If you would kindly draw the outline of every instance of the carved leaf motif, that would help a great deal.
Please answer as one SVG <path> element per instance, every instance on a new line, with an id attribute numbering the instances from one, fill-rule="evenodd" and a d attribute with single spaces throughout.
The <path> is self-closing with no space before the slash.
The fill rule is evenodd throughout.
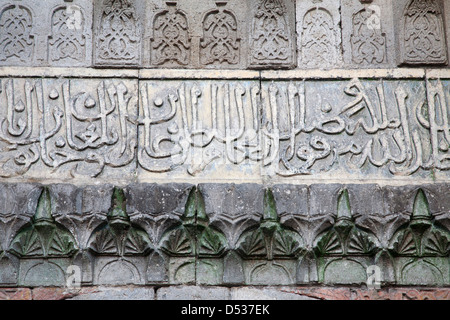
<path id="1" fill-rule="evenodd" d="M 81 10 L 79 7 L 72 5 L 73 6 L 57 8 L 54 12 L 52 18 L 52 35 L 49 41 L 50 47 L 50 59 L 53 61 L 57 61 L 65 59 L 73 59 L 79 61 L 83 61 L 85 57 L 85 45 L 86 43 L 84 33 L 84 18 Z"/>
<path id="2" fill-rule="evenodd" d="M 294 238 L 287 230 L 280 230 L 275 233 L 275 239 L 273 251 L 274 251 L 274 256 L 293 257 L 298 254 L 301 249 L 301 245 L 299 241 Z"/>
<path id="3" fill-rule="evenodd" d="M 371 240 L 369 236 L 363 232 L 357 230 L 352 233 L 349 244 L 348 253 L 353 254 L 369 254 L 373 253 L 376 247 L 375 248 L 375 243 Z"/>
<path id="4" fill-rule="evenodd" d="M 342 254 L 343 252 L 341 242 L 339 238 L 336 233 L 337 232 L 331 231 L 329 232 L 328 232 L 321 238 L 317 244 L 316 248 L 320 254 L 321 255 L 338 254 Z"/>
<path id="5" fill-rule="evenodd" d="M 49 256 L 65 256 L 70 255 L 76 252 L 77 248 L 73 238 L 64 231 L 58 228 L 54 234 L 49 248 Z"/>
<path id="6" fill-rule="evenodd" d="M 15 253 L 19 256 L 43 256 L 44 254 L 43 248 L 38 233 L 31 227 L 23 230 L 23 232 L 19 233 L 13 241 L 10 250 Z"/>
<path id="7" fill-rule="evenodd" d="M 224 237 L 217 232 L 207 227 L 199 240 L 199 253 L 207 255 L 219 255 L 223 253 L 225 249 L 225 241 Z"/>
<path id="8" fill-rule="evenodd" d="M 90 249 L 99 254 L 105 254 L 114 255 L 118 253 L 117 245 L 113 236 L 109 229 L 105 228 L 96 233 L 95 235 L 95 239 L 91 243 L 89 247 Z"/>
<path id="9" fill-rule="evenodd" d="M 248 235 L 245 238 L 245 239 L 240 246 L 238 250 L 244 255 L 247 256 L 264 256 L 267 254 L 263 236 L 262 231 L 258 230 L 253 232 L 252 232 Z"/>
<path id="10" fill-rule="evenodd" d="M 201 60 L 202 64 L 207 65 L 212 64 L 216 62 L 220 63 L 237 64 L 239 63 L 239 58 L 240 45 L 237 30 L 237 21 L 234 15 L 231 11 L 220 8 L 219 10 L 215 9 L 208 12 L 205 16 L 203 23 L 203 37 L 201 40 Z"/>
<path id="11" fill-rule="evenodd" d="M 394 252 L 395 252 L 400 255 L 406 255 L 417 254 L 417 250 L 413 235 L 409 230 L 406 230 L 401 233 L 397 238 L 393 245 Z"/>
<path id="12" fill-rule="evenodd" d="M 164 243 L 162 248 L 170 254 L 175 255 L 189 255 L 193 253 L 192 241 L 187 234 L 185 230 L 181 229 L 178 229 L 171 233 L 169 237 Z"/>
<path id="13" fill-rule="evenodd" d="M 167 62 L 175 62 L 181 65 L 187 65 L 190 60 L 190 44 L 191 40 L 189 36 L 188 22 L 185 14 L 181 11 L 174 8 L 169 8 L 169 10 L 165 10 L 157 14 L 154 21 L 153 31 L 154 35 L 152 46 L 152 62 L 157 65 L 161 65 Z"/>
<path id="14" fill-rule="evenodd" d="M 140 59 L 140 27 L 133 1 L 123 0 L 107 0 L 104 5 L 100 25 L 98 30 L 97 53 L 99 60 L 120 60 L 128 62 L 135 63 Z"/>
<path id="15" fill-rule="evenodd" d="M 145 232 L 143 232 L 134 228 L 130 228 L 130 229 L 125 240 L 125 254 L 127 255 L 142 254 L 147 254 L 150 250 L 150 240 Z"/>
<path id="16" fill-rule="evenodd" d="M 365 9 L 363 9 L 355 14 L 353 18 L 353 32 L 351 38 L 353 61 L 358 64 L 367 63 L 381 63 L 385 61 L 386 57 L 386 42 L 385 35 L 381 32 L 381 28 L 376 28 L 374 27 L 369 29 L 368 22 L 373 13 Z"/>
<path id="17" fill-rule="evenodd" d="M 304 17 L 303 23 L 302 46 L 302 59 L 304 63 L 310 66 L 326 66 L 333 65 L 337 60 L 337 54 L 336 49 L 337 45 L 333 19 L 329 12 L 322 8 L 316 8 L 307 12 Z"/>
<path id="18" fill-rule="evenodd" d="M 426 240 L 424 238 L 425 243 L 424 248 L 424 254 L 436 255 L 441 256 L 448 256 L 450 251 L 450 236 L 447 234 L 438 230 L 433 230 Z"/>

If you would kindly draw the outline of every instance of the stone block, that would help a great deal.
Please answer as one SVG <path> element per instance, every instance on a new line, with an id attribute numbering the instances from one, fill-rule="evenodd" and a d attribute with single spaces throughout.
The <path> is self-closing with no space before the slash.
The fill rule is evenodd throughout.
<path id="1" fill-rule="evenodd" d="M 171 287 L 163 287 L 158 289 L 156 293 L 156 300 L 230 300 L 230 289 L 221 287 L 211 287 L 189 286 L 173 286 Z"/>
<path id="2" fill-rule="evenodd" d="M 75 0 L 71 1 L 51 0 L 40 3 L 30 0 L 22 0 L 13 2 L 2 1 L 0 5 L 0 53 L 0 65 L 13 66 L 90 66 L 92 53 L 92 2 L 87 0 Z"/>
<path id="3" fill-rule="evenodd" d="M 145 278 L 146 262 L 144 257 L 111 257 L 97 256 L 95 259 L 93 285 L 130 285 L 134 284 L 139 285 L 145 284 L 146 280 Z"/>
<path id="4" fill-rule="evenodd" d="M 93 58 L 95 67 L 96 66 L 140 67 L 142 62 L 142 42 L 145 17 L 145 0 L 130 1 L 124 0 L 107 0 L 109 1 L 96 0 L 94 3 L 94 22 L 93 26 L 94 34 Z"/>
<path id="5" fill-rule="evenodd" d="M 398 65 L 447 65 L 448 61 L 448 47 L 446 42 L 444 18 L 445 14 L 444 12 L 443 1 L 439 0 L 428 1 L 426 2 L 414 0 L 402 0 L 393 2 L 393 9 L 395 25 L 397 46 L 399 48 L 398 53 Z M 427 22 L 425 25 L 421 22 L 424 18 Z"/>
<path id="6" fill-rule="evenodd" d="M 273 288 L 269 287 L 257 287 L 259 288 L 251 287 L 240 287 L 236 288 L 231 288 L 231 300 L 316 300 L 316 298 L 311 298 L 306 295 L 303 295 L 290 292 L 292 290 L 288 287 L 285 289 L 282 287 Z"/>
<path id="7" fill-rule="evenodd" d="M 387 68 L 395 66 L 395 41 L 391 0 L 377 0 L 368 2 L 348 0 L 342 0 L 342 40 L 345 66 L 352 68 Z"/>
<path id="8" fill-rule="evenodd" d="M 36 259 L 21 259 L 18 277 L 18 285 L 25 287 L 62 287 L 66 285 L 66 270 L 72 264 L 69 258 L 54 258 L 48 259 L 38 258 Z"/>
<path id="9" fill-rule="evenodd" d="M 341 22 L 341 0 L 296 0 L 297 37 L 298 63 L 298 68 L 330 69 L 342 67 L 342 57 Z"/>
<path id="10" fill-rule="evenodd" d="M 253 260 L 248 260 L 244 261 L 245 285 L 292 285 L 296 283 L 296 268 L 297 264 L 295 260 L 275 260 L 271 261 L 255 259 Z"/>
<path id="11" fill-rule="evenodd" d="M 155 300 L 155 289 L 147 287 L 143 288 L 122 288 L 124 287 L 117 288 L 101 287 L 97 287 L 94 292 L 87 292 L 81 291 L 81 293 L 72 298 L 65 299 L 67 300 L 104 300 L 108 301 L 137 300 Z"/>

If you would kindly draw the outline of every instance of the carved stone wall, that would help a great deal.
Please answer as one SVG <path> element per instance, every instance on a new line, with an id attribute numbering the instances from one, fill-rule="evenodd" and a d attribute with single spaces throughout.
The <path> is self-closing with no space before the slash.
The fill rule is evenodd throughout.
<path id="1" fill-rule="evenodd" d="M 142 287 L 144 298 L 177 297 L 179 288 L 203 286 L 229 298 L 238 298 L 228 290 L 250 290 L 250 286 L 284 287 L 269 294 L 282 298 L 288 295 L 317 298 L 394 298 L 404 287 L 425 287 L 435 299 L 447 299 L 450 282 L 450 68 L 450 4 L 440 0 L 303 0 L 201 1 L 125 0 L 50 0 L 0 0 L 0 299 L 48 286 L 86 295 L 91 288 L 114 286 L 126 291 L 133 285 Z M 406 291 L 403 296 L 421 298 L 425 293 Z M 330 292 L 323 286 L 334 286 L 340 292 Z"/>

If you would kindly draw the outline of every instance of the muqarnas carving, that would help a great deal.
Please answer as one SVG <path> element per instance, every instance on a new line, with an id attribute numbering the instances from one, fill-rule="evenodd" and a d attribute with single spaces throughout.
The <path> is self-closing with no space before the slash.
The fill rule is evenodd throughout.
<path id="1" fill-rule="evenodd" d="M 356 225 L 352 216 L 348 192 L 345 188 L 341 193 L 338 199 L 336 219 L 334 225 L 316 238 L 314 249 L 317 262 L 319 282 L 328 283 L 351 284 L 359 284 L 366 283 L 367 279 L 367 267 L 375 264 L 375 256 L 379 247 L 378 241 L 374 235 L 368 231 Z"/>
<path id="2" fill-rule="evenodd" d="M 101 4 L 97 10 L 100 10 L 96 17 L 97 21 L 96 34 L 95 60 L 96 64 L 109 65 L 139 65 L 141 61 L 141 22 L 138 17 L 137 9 L 134 1 L 124 0 L 103 0 Z"/>
<path id="3" fill-rule="evenodd" d="M 88 242 L 88 250 L 95 256 L 94 275 L 94 284 L 143 284 L 146 282 L 145 278 L 148 256 L 153 251 L 153 247 L 147 233 L 141 228 L 131 222 L 126 210 L 125 196 L 122 189 L 115 188 L 113 192 L 112 206 L 107 216 L 107 222 L 103 223 L 94 230 Z"/>
<path id="4" fill-rule="evenodd" d="M 30 9 L 23 5 L 16 4 L 12 4 L 3 8 L 0 12 L 0 64 L 6 64 L 29 64 L 33 62 L 34 52 L 34 35 L 32 34 L 33 28 L 33 17 Z"/>
<path id="5" fill-rule="evenodd" d="M 207 11 L 204 15 L 202 22 L 203 36 L 200 41 L 200 63 L 205 66 L 221 64 L 230 65 L 237 65 L 240 61 L 240 57 L 241 47 L 238 29 L 238 22 L 235 13 L 227 7 L 227 1 L 219 1 L 221 2 L 216 2 L 217 8 Z"/>
<path id="6" fill-rule="evenodd" d="M 277 67 L 288 67 L 292 65 L 295 56 L 293 46 L 294 39 L 291 33 L 291 27 L 286 6 L 283 0 L 260 0 L 251 24 L 250 41 L 250 54 L 249 59 L 250 66 L 255 68 L 272 66 Z"/>
<path id="7" fill-rule="evenodd" d="M 391 239 L 388 251 L 392 254 L 396 273 L 396 279 L 398 284 L 418 285 L 437 285 L 441 286 L 450 284 L 449 274 L 450 268 L 450 231 L 434 219 L 430 211 L 428 200 L 423 190 L 419 189 L 415 197 L 412 215 L 409 223 L 400 227 Z"/>
<path id="8" fill-rule="evenodd" d="M 191 283 L 195 282 L 205 284 L 221 284 L 223 277 L 224 269 L 222 257 L 227 252 L 227 244 L 225 236 L 219 231 L 209 225 L 209 219 L 206 214 L 203 196 L 195 186 L 190 192 L 180 224 L 166 231 L 160 242 L 162 251 L 169 256 L 170 263 L 169 272 L 169 279 L 170 283 Z"/>
<path id="9" fill-rule="evenodd" d="M 61 224 L 57 223 L 52 215 L 50 194 L 48 188 L 44 188 L 38 202 L 36 212 L 29 223 L 20 229 L 12 241 L 8 251 L 19 258 L 20 262 L 19 275 L 19 285 L 26 286 L 63 286 L 66 282 L 66 270 L 71 265 L 72 259 L 78 250 L 78 246 L 71 232 Z"/>
<path id="10" fill-rule="evenodd" d="M 443 9 L 439 0 L 411 0 L 404 9 L 401 33 L 400 37 L 401 41 L 400 45 L 402 56 L 402 63 L 409 64 L 447 64 L 447 49 L 443 18 Z"/>
<path id="11" fill-rule="evenodd" d="M 151 63 L 155 65 L 164 65 L 168 64 L 176 66 L 185 66 L 189 64 L 191 59 L 191 41 L 188 21 L 186 13 L 176 7 L 176 2 L 166 1 L 167 9 L 161 11 L 156 14 L 153 23 L 153 35 L 151 47 Z"/>
<path id="12" fill-rule="evenodd" d="M 296 283 L 297 269 L 298 265 L 297 261 L 304 252 L 304 242 L 301 236 L 296 232 L 282 225 L 276 210 L 276 206 L 273 194 L 271 190 L 267 189 L 264 196 L 264 211 L 259 226 L 250 229 L 243 233 L 240 238 L 237 245 L 237 251 L 243 259 L 245 278 L 246 284 L 265 285 L 275 284 L 280 285 L 287 285 Z"/>

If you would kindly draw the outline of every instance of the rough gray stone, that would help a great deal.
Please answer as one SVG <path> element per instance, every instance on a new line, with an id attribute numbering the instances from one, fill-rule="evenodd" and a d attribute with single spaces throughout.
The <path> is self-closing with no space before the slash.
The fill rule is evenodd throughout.
<path id="1" fill-rule="evenodd" d="M 156 299 L 159 300 L 230 300 L 230 289 L 221 287 L 210 287 L 188 286 L 173 286 L 171 287 L 163 287 L 158 289 L 156 293 Z"/>
<path id="2" fill-rule="evenodd" d="M 72 298 L 66 300 L 155 300 L 155 292 L 154 288 L 144 287 L 146 288 L 129 288 L 131 287 L 123 288 L 119 288 L 97 287 L 95 292 L 89 293 L 82 293 Z"/>
<path id="3" fill-rule="evenodd" d="M 231 288 L 231 300 L 316 300 L 316 299 L 301 295 L 290 292 L 289 288 L 277 287 L 278 288 L 264 287 L 260 288 L 248 287 L 242 287 L 238 288 Z"/>

